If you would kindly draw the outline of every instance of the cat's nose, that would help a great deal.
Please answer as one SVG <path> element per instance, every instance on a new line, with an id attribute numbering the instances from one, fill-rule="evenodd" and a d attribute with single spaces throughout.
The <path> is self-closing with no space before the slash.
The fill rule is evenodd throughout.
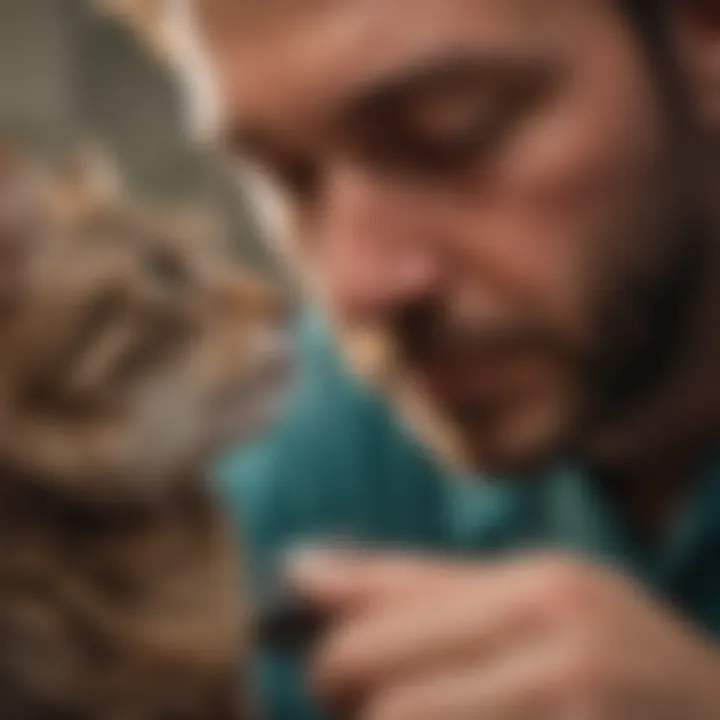
<path id="1" fill-rule="evenodd" d="M 275 326 L 285 326 L 290 323 L 294 313 L 295 305 L 289 294 L 275 283 L 259 278 L 250 278 L 244 277 L 226 286 L 222 294 L 222 299 L 227 308 L 241 316 L 256 318 L 262 322 L 266 322 Z"/>

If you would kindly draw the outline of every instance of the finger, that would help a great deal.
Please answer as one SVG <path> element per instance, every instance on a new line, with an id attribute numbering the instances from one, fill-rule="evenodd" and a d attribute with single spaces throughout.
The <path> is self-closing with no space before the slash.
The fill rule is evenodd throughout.
<path id="1" fill-rule="evenodd" d="M 413 676 L 396 685 L 387 685 L 361 705 L 356 715 L 363 720 L 555 720 L 559 717 L 577 717 L 562 713 L 572 709 L 564 705 L 567 696 L 564 678 L 565 654 L 561 644 L 539 643 L 521 653 L 509 653 L 492 665 L 482 661 L 468 665 L 448 666 L 442 671 Z"/>
<path id="2" fill-rule="evenodd" d="M 394 597 L 408 596 L 437 584 L 461 580 L 470 576 L 477 578 L 482 575 L 482 566 L 465 564 L 455 561 L 372 554 L 367 554 L 360 551 L 316 550 L 299 552 L 288 559 L 286 573 L 289 580 L 299 592 L 328 607 L 339 610 L 352 608 L 362 604 Z"/>
<path id="3" fill-rule="evenodd" d="M 486 593 L 478 594 L 470 581 L 448 589 L 425 591 L 423 595 L 400 603 L 388 601 L 367 611 L 348 616 L 338 623 L 316 655 L 312 675 L 317 691 L 326 697 L 339 698 L 365 692 L 372 688 L 409 674 L 421 672 L 430 667 L 454 662 L 471 654 L 477 663 L 482 659 L 493 663 L 495 655 L 531 642 L 533 634 L 541 630 L 540 616 L 527 594 L 519 593 L 515 583 L 497 583 Z"/>

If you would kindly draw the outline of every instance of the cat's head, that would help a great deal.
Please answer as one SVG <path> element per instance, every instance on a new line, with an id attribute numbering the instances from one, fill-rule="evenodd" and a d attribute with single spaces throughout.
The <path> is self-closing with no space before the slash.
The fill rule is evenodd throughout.
<path id="1" fill-rule="evenodd" d="M 29 166 L 5 151 L 0 151 L 0 468 L 4 462 L 71 486 L 93 487 L 99 493 L 143 482 L 148 488 L 199 467 L 227 443 L 254 433 L 271 419 L 288 367 L 286 308 L 275 289 L 241 271 L 208 234 L 179 213 L 148 212 L 119 199 L 108 182 L 100 180 L 83 165 L 51 182 L 35 180 Z"/>

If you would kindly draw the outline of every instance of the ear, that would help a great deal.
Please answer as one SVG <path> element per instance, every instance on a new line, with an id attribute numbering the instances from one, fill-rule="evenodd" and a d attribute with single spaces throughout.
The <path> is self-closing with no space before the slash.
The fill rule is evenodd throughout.
<path id="1" fill-rule="evenodd" d="M 110 154 L 99 144 L 88 142 L 79 147 L 68 162 L 52 178 L 50 197 L 54 217 L 61 222 L 76 222 L 97 212 L 113 207 L 120 202 L 123 192 L 123 184 L 118 167 L 110 158 Z"/>
<path id="2" fill-rule="evenodd" d="M 678 34 L 682 59 L 704 123 L 713 133 L 720 133 L 720 0 L 676 0 L 672 3 L 673 21 Z"/>

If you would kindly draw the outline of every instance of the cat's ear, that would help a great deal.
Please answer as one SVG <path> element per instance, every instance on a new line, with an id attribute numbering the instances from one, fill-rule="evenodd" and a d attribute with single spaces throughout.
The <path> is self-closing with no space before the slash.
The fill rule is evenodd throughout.
<path id="1" fill-rule="evenodd" d="M 171 40 L 168 24 L 172 17 L 172 8 L 166 0 L 92 0 L 91 5 L 99 12 L 124 24 L 137 35 L 140 41 L 163 60 L 171 59 Z"/>
<path id="2" fill-rule="evenodd" d="M 5 310 L 17 300 L 27 277 L 30 262 L 42 237 L 42 184 L 41 173 L 29 157 L 10 144 L 0 142 L 0 310 Z"/>
<path id="3" fill-rule="evenodd" d="M 72 222 L 80 221 L 98 212 L 112 208 L 119 204 L 122 198 L 124 185 L 119 168 L 105 148 L 96 143 L 87 142 L 76 149 L 72 156 L 55 174 L 52 180 L 51 203 L 56 220 Z"/>

